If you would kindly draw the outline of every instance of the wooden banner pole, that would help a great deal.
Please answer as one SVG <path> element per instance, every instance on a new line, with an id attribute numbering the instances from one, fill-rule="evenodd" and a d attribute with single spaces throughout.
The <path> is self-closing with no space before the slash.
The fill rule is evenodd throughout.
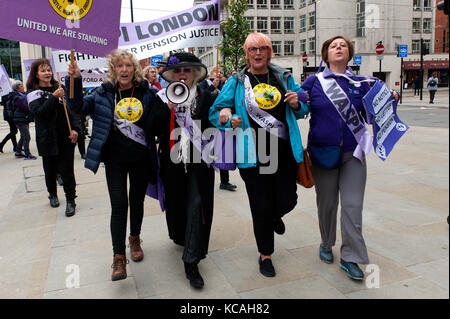
<path id="1" fill-rule="evenodd" d="M 62 99 L 67 122 L 70 134 L 70 136 L 72 135 L 72 131 L 69 118 L 67 109 L 66 104 L 65 98 L 63 97 Z M 57 72 L 57 76 L 59 85 L 59 88 L 61 88 L 61 83 L 60 79 L 59 72 Z"/>
<path id="2" fill-rule="evenodd" d="M 69 98 L 72 99 L 74 98 L 74 78 L 72 74 L 70 77 L 70 78 Z M 74 50 L 71 50 L 70 56 L 71 64 L 75 63 L 74 62 Z"/>

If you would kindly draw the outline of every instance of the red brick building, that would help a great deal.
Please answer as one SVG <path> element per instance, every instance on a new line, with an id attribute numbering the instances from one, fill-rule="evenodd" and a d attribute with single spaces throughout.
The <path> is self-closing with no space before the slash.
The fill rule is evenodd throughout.
<path id="1" fill-rule="evenodd" d="M 435 9 L 435 34 L 434 53 L 440 53 L 449 52 L 449 32 L 448 15 L 445 15 L 443 10 L 439 10 Z M 436 8 L 438 3 L 443 0 L 436 0 Z"/>

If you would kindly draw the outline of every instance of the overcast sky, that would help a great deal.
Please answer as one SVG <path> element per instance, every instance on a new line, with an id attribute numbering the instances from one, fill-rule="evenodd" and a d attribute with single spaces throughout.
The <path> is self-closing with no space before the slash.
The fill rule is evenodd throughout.
<path id="1" fill-rule="evenodd" d="M 193 0 L 132 0 L 133 6 L 133 12 L 134 22 L 146 21 L 151 20 L 170 15 L 176 12 L 182 11 L 189 8 L 193 6 Z M 121 18 L 121 22 L 125 23 L 127 22 L 131 22 L 130 0 L 122 0 Z"/>

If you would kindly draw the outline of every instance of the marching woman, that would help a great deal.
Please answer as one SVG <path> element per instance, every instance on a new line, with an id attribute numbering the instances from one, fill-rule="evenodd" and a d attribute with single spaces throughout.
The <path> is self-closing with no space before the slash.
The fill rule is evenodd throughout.
<path id="1" fill-rule="evenodd" d="M 105 171 L 111 206 L 111 214 L 110 227 L 113 248 L 112 281 L 121 280 L 127 278 L 126 265 L 128 261 L 125 254 L 128 207 L 130 208 L 130 231 L 129 242 L 131 259 L 136 262 L 142 260 L 144 256 L 141 246 L 140 232 L 143 219 L 145 195 L 148 183 L 156 181 L 156 167 L 152 163 L 156 160 L 155 145 L 154 139 L 146 137 L 145 124 L 155 97 L 154 92 L 150 90 L 147 81 L 143 79 L 140 65 L 132 53 L 120 49 L 112 52 L 109 57 L 108 64 L 109 71 L 107 81 L 93 93 L 83 98 L 80 70 L 75 62 L 69 65 L 68 74 L 74 76 L 74 99 L 67 99 L 72 110 L 84 116 L 89 115 L 93 119 L 92 134 L 86 155 L 85 167 L 96 173 L 101 162 L 105 163 Z M 130 189 L 127 195 L 127 179 L 129 179 Z M 70 80 L 66 76 L 66 84 Z"/>
<path id="2" fill-rule="evenodd" d="M 167 91 L 170 87 L 159 91 L 157 100 L 150 114 L 148 129 L 152 134 L 159 137 L 160 145 L 160 172 L 165 192 L 166 216 L 169 236 L 175 243 L 184 247 L 182 259 L 184 263 L 186 275 L 193 287 L 200 288 L 204 286 L 204 281 L 199 272 L 198 267 L 200 260 L 205 258 L 207 253 L 213 216 L 214 188 L 214 169 L 203 161 L 191 160 L 202 151 L 192 144 L 192 134 L 186 133 L 185 129 L 190 132 L 194 129 L 204 130 L 212 126 L 208 119 L 208 112 L 213 102 L 213 98 L 210 93 L 199 88 L 196 84 L 206 77 L 207 69 L 193 53 L 180 52 L 170 56 L 166 68 L 161 72 L 161 76 L 169 82 L 182 81 L 187 85 L 189 96 L 187 100 L 178 104 L 172 103 L 171 93 Z M 176 140 L 175 130 L 181 131 L 181 141 Z"/>
<path id="3" fill-rule="evenodd" d="M 342 241 L 340 253 L 340 265 L 350 278 L 357 280 L 363 280 L 364 274 L 357 264 L 368 264 L 369 260 L 367 250 L 362 232 L 362 214 L 367 172 L 365 156 L 370 150 L 371 142 L 367 143 L 367 131 L 364 126 L 365 116 L 362 99 L 369 90 L 370 86 L 364 77 L 357 77 L 348 66 L 348 62 L 352 59 L 354 50 L 352 43 L 339 35 L 324 42 L 322 48 L 322 59 L 327 64 L 323 72 L 311 76 L 306 79 L 302 86 L 309 94 L 311 115 L 308 142 L 308 150 L 312 163 L 312 174 L 314 179 L 320 231 L 322 240 L 319 250 L 320 260 L 327 263 L 333 263 L 332 247 L 336 244 L 336 223 L 339 198 L 341 202 L 341 229 Z M 399 95 L 394 91 L 394 96 L 397 100 Z M 359 130 L 350 130 L 356 126 Z M 336 157 L 335 163 L 330 162 Z M 342 151 L 333 152 L 337 149 Z"/>
<path id="4" fill-rule="evenodd" d="M 36 141 L 38 152 L 42 159 L 45 176 L 45 180 L 51 207 L 59 207 L 59 202 L 57 192 L 56 176 L 58 172 L 62 175 L 63 187 L 66 198 L 66 208 L 65 215 L 69 217 L 75 214 L 76 183 L 74 173 L 74 151 L 78 136 L 81 129 L 80 120 L 78 116 L 67 110 L 70 124 L 72 130 L 70 132 L 62 100 L 64 96 L 64 88 L 60 87 L 54 78 L 52 69 L 49 60 L 43 58 L 33 62 L 27 82 L 27 100 L 35 121 Z"/>
<path id="5" fill-rule="evenodd" d="M 266 35 L 256 32 L 249 35 L 243 45 L 248 65 L 228 79 L 210 111 L 210 120 L 218 128 L 242 128 L 237 135 L 236 153 L 239 172 L 245 183 L 252 215 L 254 232 L 259 253 L 260 272 L 265 276 L 272 277 L 276 275 L 271 259 L 274 249 L 274 232 L 282 235 L 285 231 L 285 226 L 281 218 L 294 209 L 297 203 L 297 190 L 296 179 L 298 164 L 303 161 L 303 149 L 297 119 L 303 118 L 308 112 L 306 102 L 307 96 L 293 78 L 290 72 L 270 62 L 273 54 L 271 41 Z M 266 163 L 262 157 L 269 153 L 272 160 Z M 269 143 L 272 133 L 278 147 L 278 151 L 273 143 Z M 256 141 L 252 136 L 250 128 L 256 133 Z M 270 129 L 270 126 L 278 128 L 277 133 Z M 266 149 L 260 150 L 265 143 Z"/>

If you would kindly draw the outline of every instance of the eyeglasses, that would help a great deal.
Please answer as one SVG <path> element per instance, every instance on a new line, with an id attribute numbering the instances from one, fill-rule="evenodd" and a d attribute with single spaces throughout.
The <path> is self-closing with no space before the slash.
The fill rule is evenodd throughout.
<path id="1" fill-rule="evenodd" d="M 264 46 L 260 47 L 251 47 L 247 50 L 252 53 L 256 53 L 258 49 L 261 52 L 266 52 L 268 50 L 268 46 Z"/>
<path id="2" fill-rule="evenodd" d="M 191 68 L 176 68 L 173 70 L 175 74 L 180 73 L 182 72 L 187 74 L 191 72 Z"/>

